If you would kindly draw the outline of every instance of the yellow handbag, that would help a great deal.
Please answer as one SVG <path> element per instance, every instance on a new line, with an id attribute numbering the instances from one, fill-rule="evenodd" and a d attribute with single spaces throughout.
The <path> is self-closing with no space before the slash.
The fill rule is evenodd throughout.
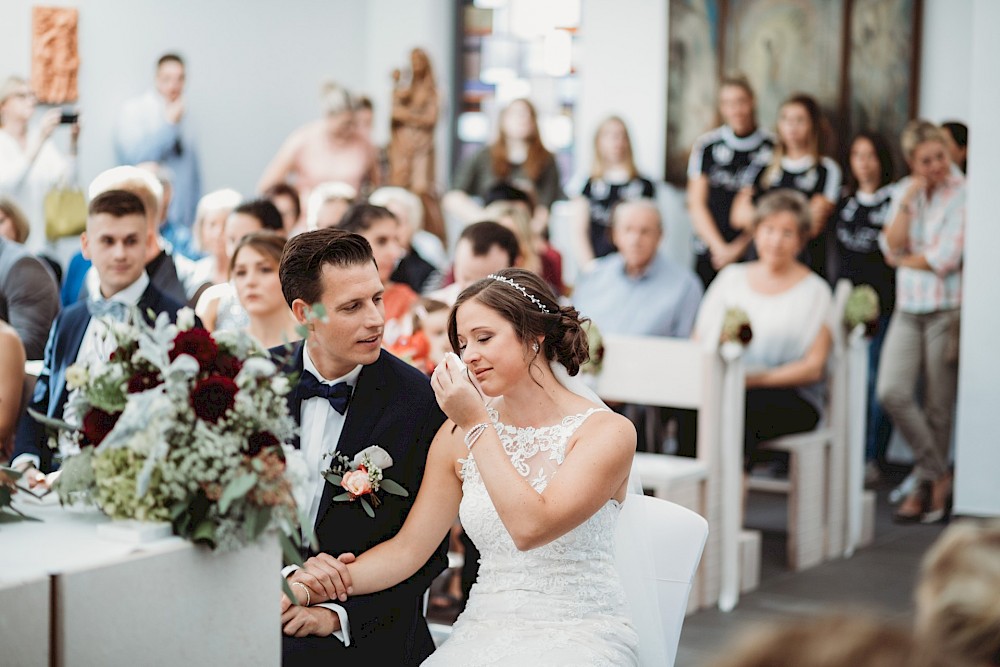
<path id="1" fill-rule="evenodd" d="M 77 236 L 86 230 L 87 212 L 87 203 L 85 195 L 79 187 L 56 187 L 49 191 L 44 200 L 44 212 L 46 224 L 46 237 L 51 241 L 70 236 Z"/>

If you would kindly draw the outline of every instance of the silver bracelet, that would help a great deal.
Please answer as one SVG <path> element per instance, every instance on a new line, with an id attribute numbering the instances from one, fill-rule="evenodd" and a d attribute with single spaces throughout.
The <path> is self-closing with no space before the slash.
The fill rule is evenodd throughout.
<path id="1" fill-rule="evenodd" d="M 464 442 L 468 450 L 471 452 L 473 446 L 482 434 L 490 425 L 488 422 L 483 422 L 475 425 L 469 429 L 464 437 Z"/>

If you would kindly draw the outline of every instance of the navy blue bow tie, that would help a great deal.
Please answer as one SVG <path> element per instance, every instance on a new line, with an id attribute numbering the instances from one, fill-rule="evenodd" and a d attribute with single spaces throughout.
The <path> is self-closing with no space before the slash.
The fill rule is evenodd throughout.
<path id="1" fill-rule="evenodd" d="M 343 382 L 332 385 L 321 383 L 311 372 L 303 371 L 299 383 L 298 391 L 302 400 L 318 397 L 328 400 L 332 408 L 343 416 L 348 406 L 353 390 L 351 386 Z"/>
<path id="2" fill-rule="evenodd" d="M 87 301 L 87 308 L 92 317 L 109 317 L 115 321 L 124 322 L 127 318 L 129 309 L 128 305 L 120 301 L 114 300 L 95 300 L 91 299 Z"/>

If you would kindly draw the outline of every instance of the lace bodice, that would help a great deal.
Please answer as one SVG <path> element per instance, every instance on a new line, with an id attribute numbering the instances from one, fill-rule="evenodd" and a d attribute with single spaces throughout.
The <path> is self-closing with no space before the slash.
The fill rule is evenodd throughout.
<path id="1" fill-rule="evenodd" d="M 611 665 L 635 664 L 636 635 L 630 623 L 614 557 L 615 529 L 621 505 L 612 498 L 585 522 L 554 541 L 537 548 L 520 552 L 499 517 L 477 469 L 474 453 L 462 462 L 463 496 L 459 510 L 462 525 L 481 553 L 480 570 L 466 609 L 454 627 L 452 637 L 428 661 L 434 665 Z M 501 423 L 494 409 L 489 412 L 501 442 L 514 468 L 542 494 L 566 458 L 566 447 L 573 434 L 592 415 L 607 408 L 596 408 L 565 418 L 558 424 L 537 428 L 518 428 Z"/>

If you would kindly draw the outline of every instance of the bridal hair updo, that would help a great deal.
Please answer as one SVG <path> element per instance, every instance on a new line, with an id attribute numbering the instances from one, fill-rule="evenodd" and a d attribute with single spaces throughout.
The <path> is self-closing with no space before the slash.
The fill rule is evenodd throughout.
<path id="1" fill-rule="evenodd" d="M 499 278 L 489 277 L 479 280 L 462 291 L 450 313 L 448 323 L 448 337 L 455 353 L 459 354 L 456 314 L 462 304 L 473 299 L 494 310 L 511 324 L 519 341 L 524 345 L 529 355 L 536 355 L 529 345 L 540 336 L 545 337 L 537 356 L 543 356 L 548 361 L 557 361 L 563 364 L 571 376 L 577 374 L 581 365 L 589 359 L 588 341 L 579 312 L 571 306 L 560 307 L 551 289 L 543 279 L 529 271 L 517 268 L 508 268 L 493 274 Z"/>

